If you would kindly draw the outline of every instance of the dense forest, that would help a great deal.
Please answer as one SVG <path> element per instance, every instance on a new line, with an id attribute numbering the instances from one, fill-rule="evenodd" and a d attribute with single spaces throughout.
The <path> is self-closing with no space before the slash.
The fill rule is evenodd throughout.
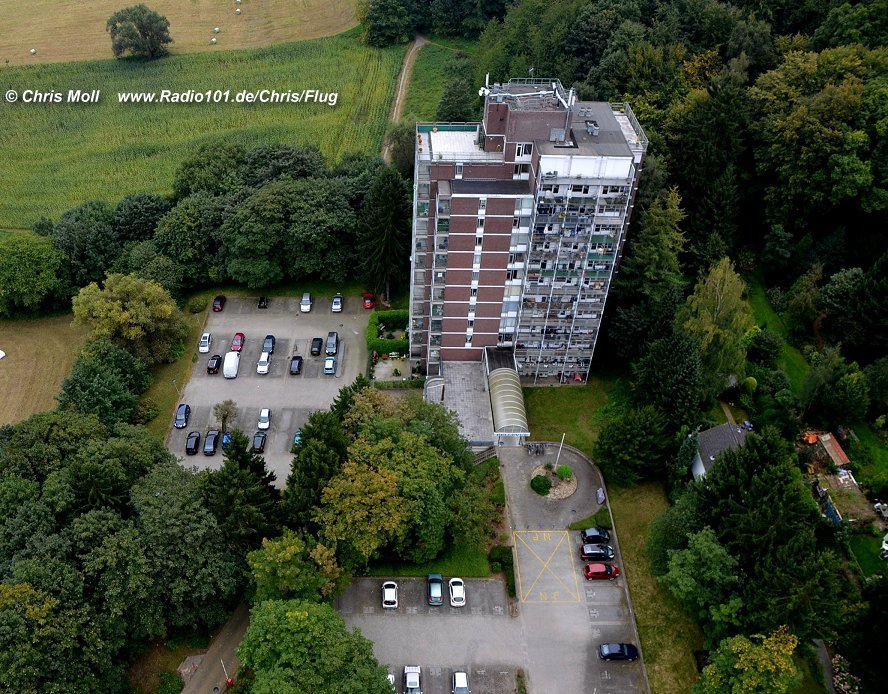
<path id="1" fill-rule="evenodd" d="M 631 397 L 603 426 L 594 454 L 609 482 L 630 485 L 645 479 L 663 480 L 674 506 L 653 527 L 648 547 L 654 572 L 702 628 L 710 662 L 696 686 L 699 692 L 793 691 L 801 675 L 787 655 L 810 653 L 811 638 L 826 638 L 846 670 L 841 691 L 879 691 L 882 681 L 879 658 L 885 650 L 886 580 L 860 574 L 848 540 L 876 531 L 826 522 L 810 490 L 811 451 L 797 442 L 806 428 L 851 432 L 846 441 L 854 473 L 871 502 L 888 492 L 884 454 L 888 440 L 888 64 L 888 2 L 705 0 L 519 0 L 512 2 L 383 0 L 367 2 L 363 17 L 366 41 L 404 40 L 416 31 L 478 39 L 470 54 L 458 56 L 437 116 L 454 120 L 479 118 L 478 85 L 518 77 L 557 77 L 582 99 L 630 102 L 650 140 L 625 256 L 609 304 L 594 367 L 624 375 Z M 697 432 L 714 424 L 711 412 L 718 396 L 756 423 L 744 446 L 720 457 L 701 482 L 689 480 Z M 373 24 L 383 6 L 401 21 L 397 28 Z"/>

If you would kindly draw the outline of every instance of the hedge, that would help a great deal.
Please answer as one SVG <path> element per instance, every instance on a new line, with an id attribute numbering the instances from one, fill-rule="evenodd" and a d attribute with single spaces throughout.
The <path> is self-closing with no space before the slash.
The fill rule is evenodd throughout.
<path id="1" fill-rule="evenodd" d="M 369 320 L 366 335 L 366 340 L 369 353 L 387 354 L 394 352 L 405 355 L 409 352 L 409 342 L 406 338 L 402 339 L 387 339 L 379 337 L 379 325 L 380 321 L 385 327 L 386 331 L 405 330 L 409 319 L 409 312 L 405 310 L 393 310 L 389 311 L 377 311 L 372 313 Z"/>

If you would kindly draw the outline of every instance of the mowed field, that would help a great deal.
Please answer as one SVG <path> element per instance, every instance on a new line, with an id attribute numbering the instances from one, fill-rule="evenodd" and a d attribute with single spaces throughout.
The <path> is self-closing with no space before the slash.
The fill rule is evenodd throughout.
<path id="1" fill-rule="evenodd" d="M 328 36 L 342 32 L 356 25 L 355 0 L 243 0 L 239 6 L 232 0 L 150 0 L 147 6 L 169 19 L 172 40 L 170 51 L 176 54 L 269 46 L 275 43 Z M 0 64 L 16 65 L 101 59 L 111 57 L 111 41 L 106 29 L 107 19 L 117 11 L 138 3 L 116 0 L 27 0 L 8 8 L 4 15 L 4 29 L 0 36 Z M 215 26 L 220 29 L 215 47 L 210 42 Z M 32 47 L 38 51 L 34 56 L 29 53 Z M 240 16 L 235 13 L 236 7 L 241 9 Z"/>
<path id="2" fill-rule="evenodd" d="M 54 409 L 56 405 L 55 399 L 65 378 L 70 374 L 74 359 L 85 338 L 85 331 L 72 327 L 72 315 L 66 315 L 28 320 L 0 320 L 0 350 L 6 352 L 6 356 L 0 363 L 0 425 L 19 422 L 38 412 Z"/>
<path id="3" fill-rule="evenodd" d="M 5 184 L 0 200 L 0 228 L 27 228 L 42 215 L 56 218 L 62 211 L 92 199 L 103 199 L 114 205 L 124 195 L 143 191 L 163 194 L 171 192 L 174 173 L 182 160 L 200 144 L 225 140 L 252 145 L 273 143 L 316 144 L 331 163 L 350 153 L 379 152 L 405 48 L 374 49 L 361 45 L 356 31 L 334 37 L 278 45 L 266 48 L 171 56 L 151 62 L 113 60 L 3 68 L 4 89 L 66 92 L 71 89 L 102 90 L 97 104 L 66 104 L 0 103 L 0 116 L 4 125 L 0 133 L 0 178 Z M 322 103 L 120 103 L 116 93 L 136 90 L 157 93 L 166 88 L 175 92 L 229 90 L 231 101 L 240 90 L 291 92 L 312 89 L 337 94 L 335 107 Z"/>

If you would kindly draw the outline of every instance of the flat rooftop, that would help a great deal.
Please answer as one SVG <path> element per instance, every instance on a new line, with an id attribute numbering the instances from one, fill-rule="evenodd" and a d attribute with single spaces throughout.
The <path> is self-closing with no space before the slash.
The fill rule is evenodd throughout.
<path id="1" fill-rule="evenodd" d="M 624 117 L 629 133 L 624 130 L 624 126 L 618 121 L 610 104 L 606 102 L 577 102 L 571 107 L 570 138 L 563 143 L 540 140 L 537 144 L 538 151 L 544 155 L 560 155 L 621 156 L 632 157 L 633 153 L 627 141 L 628 136 L 637 141 L 637 135 L 628 119 Z M 594 122 L 597 126 L 597 136 L 587 132 L 587 122 Z"/>
<path id="2" fill-rule="evenodd" d="M 478 136 L 477 132 L 451 131 L 440 131 L 429 131 L 426 136 L 430 144 L 429 154 L 432 161 L 439 160 L 457 162 L 487 161 L 494 162 L 502 161 L 504 157 L 502 152 L 485 152 L 477 143 Z"/>

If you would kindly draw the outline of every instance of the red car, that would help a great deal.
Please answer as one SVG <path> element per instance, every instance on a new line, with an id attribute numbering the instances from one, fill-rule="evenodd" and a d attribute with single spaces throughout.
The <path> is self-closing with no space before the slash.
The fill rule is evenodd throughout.
<path id="1" fill-rule="evenodd" d="M 362 294 L 362 303 L 364 309 L 372 309 L 374 306 L 374 294 L 366 292 Z"/>
<path id="2" fill-rule="evenodd" d="M 615 580 L 619 575 L 619 568 L 611 564 L 603 563 L 586 563 L 583 570 L 584 575 L 587 580 Z"/>
<path id="3" fill-rule="evenodd" d="M 231 343 L 231 351 L 241 352 L 245 341 L 245 335 L 241 332 L 236 332 Z"/>
<path id="4" fill-rule="evenodd" d="M 226 297 L 223 295 L 219 295 L 214 298 L 212 305 L 212 310 L 215 312 L 221 312 L 224 308 L 226 301 Z"/>

